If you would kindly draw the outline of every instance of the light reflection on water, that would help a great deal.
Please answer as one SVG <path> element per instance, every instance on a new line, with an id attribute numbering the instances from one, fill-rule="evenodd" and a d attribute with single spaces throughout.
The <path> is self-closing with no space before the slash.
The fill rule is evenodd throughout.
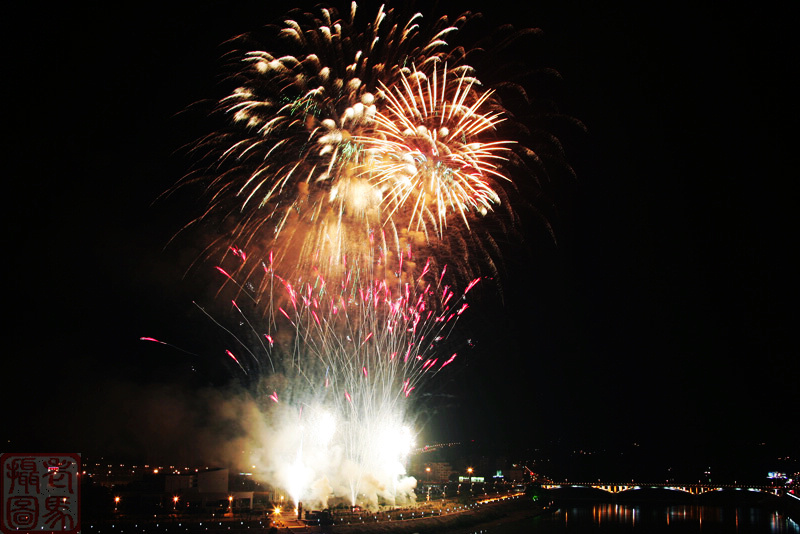
<path id="1" fill-rule="evenodd" d="M 469 534 L 514 534 L 609 533 L 633 533 L 640 534 L 658 532 L 689 534 L 699 533 L 708 534 L 727 533 L 758 534 L 800 534 L 800 525 L 786 516 L 775 511 L 747 506 L 669 505 L 648 504 L 642 505 L 614 504 L 591 504 L 564 506 L 555 512 L 532 518 L 476 529 Z"/>

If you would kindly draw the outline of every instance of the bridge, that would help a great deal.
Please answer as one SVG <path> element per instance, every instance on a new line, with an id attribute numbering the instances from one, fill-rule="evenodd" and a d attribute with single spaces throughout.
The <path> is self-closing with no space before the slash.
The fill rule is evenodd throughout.
<path id="1" fill-rule="evenodd" d="M 787 489 L 785 486 L 765 485 L 708 484 L 702 483 L 694 483 L 690 484 L 678 483 L 637 483 L 633 482 L 623 483 L 598 482 L 587 483 L 573 483 L 567 482 L 542 484 L 542 488 L 551 490 L 565 488 L 591 488 L 605 491 L 610 494 L 617 494 L 645 489 L 662 489 L 686 493 L 692 495 L 699 495 L 711 492 L 730 490 L 739 491 L 758 492 L 780 497 L 784 495 Z"/>

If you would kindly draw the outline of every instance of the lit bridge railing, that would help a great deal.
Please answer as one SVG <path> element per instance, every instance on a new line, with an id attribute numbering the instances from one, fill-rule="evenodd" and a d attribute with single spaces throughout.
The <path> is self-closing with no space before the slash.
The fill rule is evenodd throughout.
<path id="1" fill-rule="evenodd" d="M 782 486 L 744 485 L 718 485 L 697 483 L 693 484 L 671 483 L 658 484 L 650 483 L 606 483 L 602 482 L 584 483 L 573 483 L 565 482 L 561 483 L 542 484 L 542 488 L 547 489 L 574 488 L 595 488 L 612 494 L 645 489 L 662 489 L 687 493 L 693 495 L 700 495 L 705 493 L 728 490 L 758 492 L 765 493 L 779 497 L 783 495 L 786 488 Z"/>

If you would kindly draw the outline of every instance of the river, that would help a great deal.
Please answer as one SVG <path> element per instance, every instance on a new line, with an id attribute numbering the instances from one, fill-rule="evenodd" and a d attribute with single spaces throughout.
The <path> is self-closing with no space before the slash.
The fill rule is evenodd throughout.
<path id="1" fill-rule="evenodd" d="M 765 508 L 741 506 L 642 504 L 579 503 L 561 506 L 556 512 L 475 529 L 474 534 L 561 534 L 566 533 L 579 534 L 583 533 L 606 534 L 628 533 L 639 534 L 650 533 L 691 534 L 696 533 L 713 534 L 718 533 L 767 534 L 800 534 L 800 525 L 787 516 Z"/>

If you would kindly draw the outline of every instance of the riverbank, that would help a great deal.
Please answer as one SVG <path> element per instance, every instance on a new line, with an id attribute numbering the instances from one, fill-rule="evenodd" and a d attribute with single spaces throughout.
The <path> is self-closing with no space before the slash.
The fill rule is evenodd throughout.
<path id="1" fill-rule="evenodd" d="M 326 531 L 336 534 L 363 534 L 368 533 L 415 534 L 440 534 L 444 532 L 451 534 L 464 534 L 473 532 L 476 526 L 491 529 L 503 524 L 523 521 L 527 518 L 546 513 L 548 509 L 526 497 L 522 496 L 517 498 L 483 504 L 468 510 L 447 515 L 395 521 L 353 524 L 338 524 L 331 527 Z"/>
<path id="2" fill-rule="evenodd" d="M 793 495 L 785 494 L 781 498 L 780 502 L 778 506 L 778 510 L 786 515 L 800 525 L 800 498 Z"/>

